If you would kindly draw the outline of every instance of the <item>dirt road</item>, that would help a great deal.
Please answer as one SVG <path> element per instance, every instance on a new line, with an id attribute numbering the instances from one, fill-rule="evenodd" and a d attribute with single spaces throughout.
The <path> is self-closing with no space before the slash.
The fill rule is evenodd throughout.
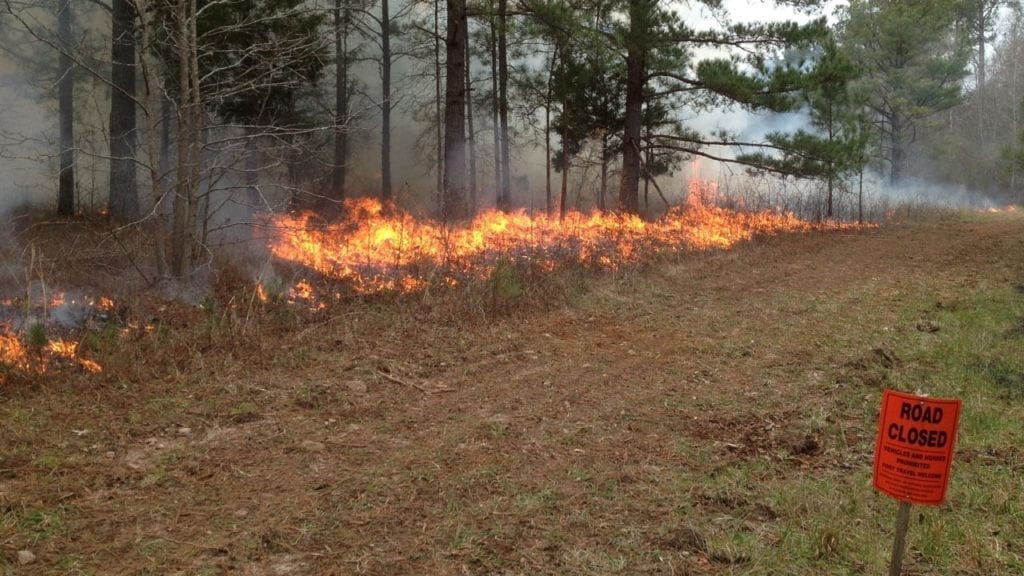
<path id="1" fill-rule="evenodd" d="M 1024 283 L 1024 213 L 955 215 L 861 231 L 763 239 L 725 252 L 688 255 L 649 270 L 589 280 L 562 305 L 536 312 L 522 305 L 498 319 L 448 317 L 422 303 L 353 303 L 320 325 L 265 335 L 258 350 L 194 345 L 179 362 L 91 379 L 83 376 L 0 393 L 0 570 L 7 574 L 598 574 L 777 573 L 755 552 L 793 534 L 808 540 L 808 574 L 827 565 L 837 537 L 812 528 L 800 535 L 803 491 L 831 490 L 864 500 L 874 497 L 865 480 L 873 443 L 872 400 L 902 360 L 897 350 L 924 335 L 919 325 L 985 287 Z M 19 563 L 18 550 L 32 551 L 32 563 Z M 843 559 L 852 572 L 862 561 Z"/>

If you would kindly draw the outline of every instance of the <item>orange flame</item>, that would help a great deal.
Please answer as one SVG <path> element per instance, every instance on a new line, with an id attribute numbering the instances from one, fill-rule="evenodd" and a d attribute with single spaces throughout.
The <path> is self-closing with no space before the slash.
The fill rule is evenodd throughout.
<path id="1" fill-rule="evenodd" d="M 80 356 L 80 342 L 76 340 L 49 337 L 40 347 L 26 345 L 26 335 L 13 327 L 10 321 L 0 322 L 0 384 L 4 381 L 4 374 L 10 370 L 38 374 L 42 374 L 62 366 L 76 366 L 90 373 L 98 373 L 102 371 L 102 366 L 93 360 Z M 16 308 L 29 307 L 32 312 L 45 320 L 48 316 L 46 308 L 53 309 L 68 305 L 79 305 L 102 311 L 110 311 L 114 309 L 114 302 L 108 297 L 78 299 L 63 292 L 55 292 L 44 304 L 32 306 L 24 301 L 12 298 L 0 301 L 0 308 Z"/>
<path id="2" fill-rule="evenodd" d="M 15 367 L 22 367 L 22 364 L 27 358 L 24 347 L 19 339 L 11 333 L 0 333 L 0 365 L 5 365 Z"/>
<path id="3" fill-rule="evenodd" d="M 37 373 L 44 373 L 48 371 L 55 360 L 59 359 L 78 366 L 90 373 L 97 373 L 102 372 L 102 366 L 93 360 L 78 356 L 79 342 L 74 340 L 52 339 L 40 350 L 34 352 L 29 350 L 14 333 L 0 333 L 0 365 L 21 371 Z M 4 381 L 0 372 L 0 382 Z"/>
<path id="4" fill-rule="evenodd" d="M 1001 208 L 993 207 L 989 207 L 986 211 L 990 213 L 1012 213 L 1016 212 L 1019 208 L 1017 205 L 1011 204 Z"/>
<path id="5" fill-rule="evenodd" d="M 662 218 L 651 223 L 633 215 L 570 212 L 563 221 L 542 214 L 532 216 L 521 210 L 508 213 L 492 210 L 483 212 L 466 226 L 448 227 L 430 220 L 418 220 L 406 213 L 395 210 L 388 214 L 377 200 L 364 198 L 346 202 L 346 218 L 336 224 L 317 224 L 312 214 L 270 216 L 270 223 L 277 233 L 269 248 L 277 258 L 306 266 L 320 274 L 349 283 L 356 293 L 413 292 L 424 289 L 431 280 L 452 286 L 473 278 L 486 278 L 502 259 L 522 262 L 549 271 L 569 262 L 593 268 L 614 269 L 640 264 L 660 254 L 698 249 L 725 248 L 756 235 L 816 229 L 855 228 L 857 224 L 811 224 L 790 214 L 737 212 L 708 204 L 701 196 L 682 208 L 675 208 Z"/>

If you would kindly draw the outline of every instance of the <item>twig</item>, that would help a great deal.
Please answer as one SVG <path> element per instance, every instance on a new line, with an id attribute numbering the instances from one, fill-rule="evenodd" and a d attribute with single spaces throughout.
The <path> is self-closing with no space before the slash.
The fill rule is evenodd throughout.
<path id="1" fill-rule="evenodd" d="M 378 369 L 376 372 L 379 376 L 387 380 L 400 385 L 413 388 L 424 394 L 430 394 L 430 391 L 417 384 L 405 381 Z"/>

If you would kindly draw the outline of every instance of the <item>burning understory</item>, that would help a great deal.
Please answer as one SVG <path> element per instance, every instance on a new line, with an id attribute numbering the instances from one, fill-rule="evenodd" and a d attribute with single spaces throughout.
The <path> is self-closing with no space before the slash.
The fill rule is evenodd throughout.
<path id="1" fill-rule="evenodd" d="M 631 215 L 570 212 L 563 220 L 524 212 L 486 211 L 465 226 L 446 226 L 363 198 L 346 202 L 343 220 L 327 224 L 313 215 L 267 215 L 268 244 L 278 266 L 297 270 L 291 282 L 263 282 L 256 286 L 255 296 L 298 304 L 298 310 L 318 311 L 351 295 L 404 294 L 490 281 L 515 284 L 541 278 L 561 269 L 614 270 L 638 268 L 664 255 L 688 251 L 725 248 L 758 235 L 855 228 L 856 224 L 807 222 L 789 214 L 726 209 L 705 201 L 715 190 L 690 190 L 690 202 L 651 222 Z M 146 334 L 163 313 L 138 321 L 149 328 L 139 331 L 132 322 L 116 320 L 111 299 L 46 290 L 39 281 L 16 298 L 0 299 L 0 382 L 13 373 L 40 374 L 68 369 L 101 372 L 92 335 L 100 334 L 118 340 L 130 333 Z M 230 297 L 223 303 L 225 314 L 251 318 L 255 299 Z M 183 305 L 194 313 L 206 308 Z M 118 318 L 135 317 L 117 312 Z"/>
<path id="2" fill-rule="evenodd" d="M 93 373 L 102 371 L 100 364 L 81 355 L 81 341 L 73 336 L 107 321 L 114 305 L 110 299 L 104 297 L 94 298 L 60 292 L 47 296 L 35 294 L 0 300 L 0 383 L 4 381 L 6 371 L 13 370 L 30 373 L 42 373 L 65 367 L 75 367 Z"/>
<path id="3" fill-rule="evenodd" d="M 564 220 L 520 211 L 506 213 L 489 209 L 464 226 L 449 228 L 431 220 L 421 220 L 398 210 L 387 210 L 373 199 L 359 199 L 346 202 L 345 218 L 338 223 L 322 224 L 312 215 L 274 215 L 269 222 L 275 233 L 271 245 L 272 254 L 280 260 L 297 264 L 347 286 L 353 293 L 416 292 L 433 285 L 455 286 L 488 277 L 509 266 L 553 271 L 566 266 L 613 270 L 643 265 L 662 255 L 694 250 L 723 249 L 758 235 L 856 228 L 856 224 L 832 222 L 812 223 L 787 214 L 768 211 L 750 212 L 727 209 L 700 201 L 706 194 L 690 194 L 690 202 L 651 222 L 632 215 L 570 212 Z M 311 300 L 309 283 L 302 283 L 291 291 L 292 300 Z"/>

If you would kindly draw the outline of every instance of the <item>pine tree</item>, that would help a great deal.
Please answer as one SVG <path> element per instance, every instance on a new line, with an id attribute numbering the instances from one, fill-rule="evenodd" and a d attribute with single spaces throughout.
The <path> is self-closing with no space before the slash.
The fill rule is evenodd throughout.
<path id="1" fill-rule="evenodd" d="M 724 160 L 732 159 L 707 148 L 711 146 L 736 146 L 740 144 L 733 135 L 721 133 L 708 137 L 693 130 L 675 126 L 673 130 L 644 132 L 644 109 L 663 99 L 685 94 L 687 106 L 697 109 L 719 106 L 739 105 L 749 110 L 787 111 L 799 105 L 798 91 L 804 84 L 806 74 L 798 63 L 788 63 L 779 58 L 782 49 L 809 45 L 825 36 L 824 20 L 801 25 L 790 22 L 759 24 L 735 24 L 701 31 L 685 23 L 679 15 L 656 0 L 625 0 L 615 5 L 626 17 L 613 20 L 613 33 L 609 37 L 616 49 L 625 55 L 625 104 L 619 209 L 628 212 L 639 212 L 639 180 L 644 174 L 642 170 L 644 150 L 663 150 Z M 691 55 L 699 48 L 727 50 L 727 55 L 697 60 Z M 719 2 L 708 1 L 715 8 Z"/>
<path id="2" fill-rule="evenodd" d="M 806 79 L 803 98 L 813 131 L 799 130 L 794 134 L 769 133 L 767 139 L 780 153 L 741 154 L 740 159 L 751 166 L 762 165 L 778 173 L 822 179 L 826 183 L 825 218 L 834 217 L 834 202 L 836 181 L 849 173 L 858 171 L 867 163 L 866 148 L 868 132 L 867 119 L 864 114 L 864 97 L 850 85 L 860 76 L 860 70 L 831 37 L 823 46 L 821 52 Z"/>
<path id="3" fill-rule="evenodd" d="M 918 124 L 934 114 L 949 109 L 962 101 L 962 83 L 967 74 L 970 45 L 960 34 L 956 25 L 959 0 L 853 0 L 845 9 L 840 26 L 840 41 L 851 57 L 862 68 L 861 90 L 869 95 L 868 105 L 885 142 L 882 153 L 889 161 L 891 183 L 896 183 L 904 176 L 910 147 L 915 140 Z"/>

